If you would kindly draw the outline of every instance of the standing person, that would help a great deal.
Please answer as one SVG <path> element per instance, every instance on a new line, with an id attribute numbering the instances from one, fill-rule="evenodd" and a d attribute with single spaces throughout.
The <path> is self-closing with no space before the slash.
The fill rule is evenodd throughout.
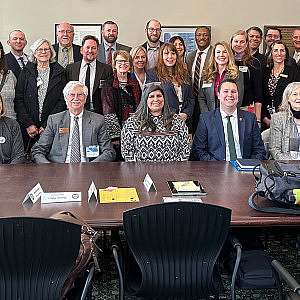
<path id="1" fill-rule="evenodd" d="M 271 49 L 271 45 L 276 41 L 278 41 L 282 39 L 282 33 L 280 29 L 276 27 L 268 27 L 265 32 L 264 38 L 265 48 L 266 46 L 264 54 L 268 57 L 270 53 Z"/>
<path id="2" fill-rule="evenodd" d="M 159 50 L 163 43 L 163 42 L 160 41 L 161 33 L 161 25 L 159 21 L 154 19 L 148 21 L 146 25 L 145 32 L 147 36 L 147 41 L 141 46 L 146 49 L 147 53 L 148 63 L 148 68 L 150 69 L 155 67 L 157 61 Z"/>
<path id="3" fill-rule="evenodd" d="M 58 43 L 54 44 L 53 47 L 56 53 L 57 61 L 59 64 L 65 68 L 67 65 L 81 60 L 82 56 L 80 52 L 80 46 L 78 45 L 73 44 L 74 36 L 74 28 L 71 24 L 66 22 L 61 22 L 56 28 L 56 34 Z"/>
<path id="4" fill-rule="evenodd" d="M 219 86 L 218 96 L 220 104 L 220 108 L 201 114 L 197 130 L 193 140 L 191 155 L 194 160 L 223 160 L 230 161 L 238 158 L 253 159 L 265 159 L 266 154 L 258 125 L 254 114 L 237 108 L 238 98 L 238 89 L 236 83 L 232 80 L 224 80 Z"/>
<path id="5" fill-rule="evenodd" d="M 138 81 L 141 89 L 142 89 L 147 80 L 147 71 L 148 67 L 147 66 L 148 62 L 147 57 L 147 53 L 145 49 L 141 46 L 138 46 L 133 48 L 130 52 L 131 58 L 132 58 L 133 68 L 133 74 Z"/>
<path id="6" fill-rule="evenodd" d="M 200 110 L 201 114 L 202 112 L 213 110 L 219 106 L 218 94 L 218 90 L 219 86 L 223 80 L 229 79 L 234 80 L 237 84 L 239 93 L 238 102 L 237 106 L 240 107 L 242 102 L 244 91 L 243 73 L 239 71 L 235 63 L 234 57 L 229 44 L 223 41 L 224 42 L 217 42 L 212 49 L 212 55 L 210 56 L 207 68 L 203 71 L 202 78 L 202 86 L 201 86 L 198 98 Z"/>
<path id="7" fill-rule="evenodd" d="M 6 116 L 13 119 L 16 119 L 16 114 L 14 108 L 15 88 L 17 81 L 16 77 L 12 71 L 8 69 L 5 58 L 5 55 L 2 43 L 0 41 L 0 95 L 2 96 L 2 100 L 5 104 L 6 112 Z"/>
<path id="8" fill-rule="evenodd" d="M 99 49 L 99 42 L 96 36 L 88 35 L 83 38 L 82 42 L 81 53 L 83 57 L 81 61 L 68 65 L 66 69 L 67 81 L 79 81 L 87 86 L 89 93 L 86 100 L 85 104 L 85 108 L 91 111 L 102 114 L 103 113 L 101 97 L 101 90 L 104 85 L 110 85 L 112 81 L 113 76 L 113 72 L 112 67 L 106 64 L 102 63 L 97 60 L 97 57 Z"/>
<path id="9" fill-rule="evenodd" d="M 197 46 L 197 50 L 194 51 L 188 54 L 186 61 L 190 78 L 191 78 L 193 90 L 194 99 L 198 99 L 200 89 L 201 85 L 201 78 L 203 70 L 207 67 L 208 61 L 210 56 L 212 52 L 212 48 L 210 44 L 211 42 L 211 31 L 209 27 L 205 26 L 201 26 L 196 29 L 195 34 L 195 39 Z M 196 101 L 193 115 L 192 120 L 192 132 L 195 132 L 197 127 L 199 118 L 200 112 L 198 101 Z"/>
<path id="10" fill-rule="evenodd" d="M 145 86 L 142 96 L 141 102 L 136 112 L 126 121 L 122 130 L 121 147 L 123 158 L 127 161 L 183 161 L 188 159 L 190 150 L 188 139 L 188 129 L 184 122 L 173 111 L 169 109 L 168 103 L 165 99 L 165 95 L 164 91 L 160 85 L 156 83 L 150 83 Z"/>
<path id="11" fill-rule="evenodd" d="M 188 76 L 188 72 L 186 68 L 184 68 L 182 60 L 178 59 L 177 51 L 174 45 L 169 43 L 164 43 L 160 49 L 158 59 L 157 66 L 153 69 L 148 71 L 148 82 L 156 82 L 160 81 L 170 108 L 172 110 L 184 121 L 192 118 L 195 101 L 192 92 L 192 88 L 189 82 Z"/>
<path id="12" fill-rule="evenodd" d="M 296 62 L 298 67 L 300 67 L 300 27 L 298 28 L 297 28 L 293 31 L 292 40 L 294 48 L 294 54 L 293 52 L 292 56 Z"/>
<path id="13" fill-rule="evenodd" d="M 264 99 L 262 113 L 263 121 L 266 127 L 270 127 L 271 117 L 273 113 L 277 112 L 282 100 L 282 96 L 285 89 L 290 82 L 300 81 L 300 76 L 298 68 L 295 64 L 292 65 L 287 63 L 289 55 L 288 48 L 283 42 L 279 41 L 275 41 L 271 46 L 270 60 L 265 70 L 263 80 L 263 87 Z"/>
<path id="14" fill-rule="evenodd" d="M 103 23 L 102 32 L 102 42 L 101 42 L 97 58 L 100 62 L 112 65 L 112 56 L 115 51 L 120 50 L 124 50 L 128 52 L 129 53 L 131 49 L 131 47 L 118 43 L 117 44 L 118 34 L 118 26 L 115 22 L 111 21 L 107 21 Z"/>
<path id="15" fill-rule="evenodd" d="M 248 40 L 248 36 L 246 32 L 242 30 L 239 30 L 232 35 L 231 40 L 231 48 L 234 54 L 235 58 L 235 62 L 239 69 L 243 73 L 244 83 L 244 93 L 242 102 L 240 106 L 247 110 L 255 113 L 257 121 L 260 126 L 261 122 L 261 118 L 262 94 L 262 71 L 261 66 L 259 60 L 255 58 L 250 54 L 250 50 Z"/>
<path id="16" fill-rule="evenodd" d="M 169 43 L 172 43 L 175 47 L 177 51 L 179 59 L 180 57 L 185 64 L 186 60 L 186 48 L 185 43 L 182 37 L 180 36 L 173 36 L 169 39 Z M 187 68 L 186 64 L 185 65 Z"/>
<path id="17" fill-rule="evenodd" d="M 47 120 L 49 115 L 65 110 L 65 104 L 62 92 L 66 82 L 65 73 L 64 68 L 55 61 L 55 52 L 49 41 L 45 39 L 39 39 L 34 42 L 30 48 L 31 52 L 29 59 L 30 60 L 21 72 L 17 82 L 15 101 L 15 110 L 17 114 L 17 120 L 20 125 L 26 150 L 29 151 L 31 146 L 38 138 L 46 126 Z"/>
<path id="18" fill-rule="evenodd" d="M 10 52 L 5 55 L 5 58 L 7 63 L 8 69 L 12 70 L 12 71 L 17 79 L 21 71 L 27 63 L 28 61 L 28 56 L 24 53 L 24 49 L 27 43 L 27 41 L 24 33 L 20 30 L 14 30 L 9 34 L 9 38 L 7 42 L 7 43 L 10 47 Z"/>

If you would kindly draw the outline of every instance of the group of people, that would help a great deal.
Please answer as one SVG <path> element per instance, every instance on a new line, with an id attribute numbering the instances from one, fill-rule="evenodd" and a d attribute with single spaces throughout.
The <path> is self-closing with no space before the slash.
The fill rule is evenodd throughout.
<path id="1" fill-rule="evenodd" d="M 24 32 L 17 30 L 12 31 L 7 42 L 11 49 L 6 55 L 0 41 L 0 154 L 2 163 L 20 163 L 25 161 L 25 153 L 31 155 L 31 159 L 38 163 L 55 162 L 66 163 L 108 160 L 142 161 L 203 160 L 230 160 L 238 158 L 250 158 L 265 159 L 269 155 L 275 159 L 300 159 L 300 28 L 294 30 L 292 38 L 296 50 L 290 57 L 288 49 L 282 41 L 281 31 L 274 27 L 269 27 L 264 36 L 260 28 L 252 27 L 246 31 L 240 30 L 232 35 L 229 43 L 222 41 L 211 46 L 211 29 L 205 26 L 198 27 L 195 32 L 196 50 L 187 54 L 184 40 L 179 36 L 172 36 L 168 42 L 161 42 L 161 23 L 153 19 L 146 23 L 145 32 L 148 39 L 145 43 L 134 48 L 118 43 L 118 25 L 112 21 L 107 21 L 103 24 L 101 44 L 95 36 L 88 35 L 83 38 L 81 46 L 73 44 L 74 27 L 65 21 L 57 26 L 57 44 L 52 44 L 48 39 L 38 39 L 32 44 L 28 55 L 23 51 L 27 43 Z M 264 37 L 266 51 L 263 55 L 258 51 Z M 268 143 L 268 153 L 264 149 Z"/>

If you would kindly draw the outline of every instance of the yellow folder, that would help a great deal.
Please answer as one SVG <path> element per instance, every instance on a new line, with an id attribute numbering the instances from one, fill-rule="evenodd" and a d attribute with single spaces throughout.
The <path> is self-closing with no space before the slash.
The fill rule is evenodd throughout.
<path id="1" fill-rule="evenodd" d="M 111 203 L 130 202 L 139 202 L 139 198 L 137 192 L 135 188 L 116 188 L 112 189 L 99 189 L 99 193 L 100 203 Z"/>

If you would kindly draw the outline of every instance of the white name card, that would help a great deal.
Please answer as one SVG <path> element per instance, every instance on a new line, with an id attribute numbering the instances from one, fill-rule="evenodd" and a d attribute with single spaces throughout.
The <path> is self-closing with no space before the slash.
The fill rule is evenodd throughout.
<path id="1" fill-rule="evenodd" d="M 42 204 L 55 203 L 74 202 L 81 202 L 81 192 L 53 192 L 51 193 L 43 193 L 41 198 L 41 202 Z"/>
<path id="2" fill-rule="evenodd" d="M 24 199 L 22 203 L 24 204 L 30 202 L 34 204 L 34 203 L 40 199 L 43 193 L 43 190 L 40 184 L 41 183 L 37 183 L 27 194 Z"/>
<path id="3" fill-rule="evenodd" d="M 97 189 L 94 182 L 92 181 L 90 186 L 88 190 L 88 202 L 90 202 L 91 198 L 94 196 L 96 200 L 98 200 L 98 196 Z"/>
<path id="4" fill-rule="evenodd" d="M 156 188 L 153 181 L 148 173 L 147 173 L 144 179 L 143 183 L 146 188 L 148 192 L 151 191 L 156 191 Z"/>
<path id="5" fill-rule="evenodd" d="M 203 203 L 202 199 L 198 197 L 199 198 L 195 197 L 181 197 L 175 196 L 177 197 L 163 197 L 163 201 L 164 203 L 177 202 L 194 202 Z"/>

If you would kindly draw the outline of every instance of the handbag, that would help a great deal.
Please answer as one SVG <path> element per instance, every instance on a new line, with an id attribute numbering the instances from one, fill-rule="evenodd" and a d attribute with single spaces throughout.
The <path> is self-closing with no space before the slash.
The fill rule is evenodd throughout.
<path id="1" fill-rule="evenodd" d="M 91 261 L 93 260 L 96 270 L 100 273 L 100 269 L 97 257 L 98 255 L 98 251 L 103 252 L 98 246 L 96 242 L 99 237 L 99 233 L 90 226 L 79 216 L 71 212 L 67 211 L 62 211 L 52 215 L 50 218 L 64 221 L 77 224 L 81 226 L 81 242 L 79 251 L 74 268 L 73 268 L 65 282 L 62 291 L 62 299 L 68 298 L 67 295 L 74 286 L 76 280 L 80 275 L 84 273 Z"/>
<path id="2" fill-rule="evenodd" d="M 300 189 L 300 164 L 291 164 L 283 162 L 271 161 L 261 162 L 259 169 L 259 176 L 254 175 L 256 180 L 256 191 L 250 195 L 248 202 L 249 206 L 254 209 L 262 212 L 281 213 L 300 215 L 300 203 L 297 203 L 296 199 L 293 193 L 293 189 Z M 256 204 L 254 199 L 258 196 L 269 199 L 276 206 L 270 207 L 261 207 Z"/>

